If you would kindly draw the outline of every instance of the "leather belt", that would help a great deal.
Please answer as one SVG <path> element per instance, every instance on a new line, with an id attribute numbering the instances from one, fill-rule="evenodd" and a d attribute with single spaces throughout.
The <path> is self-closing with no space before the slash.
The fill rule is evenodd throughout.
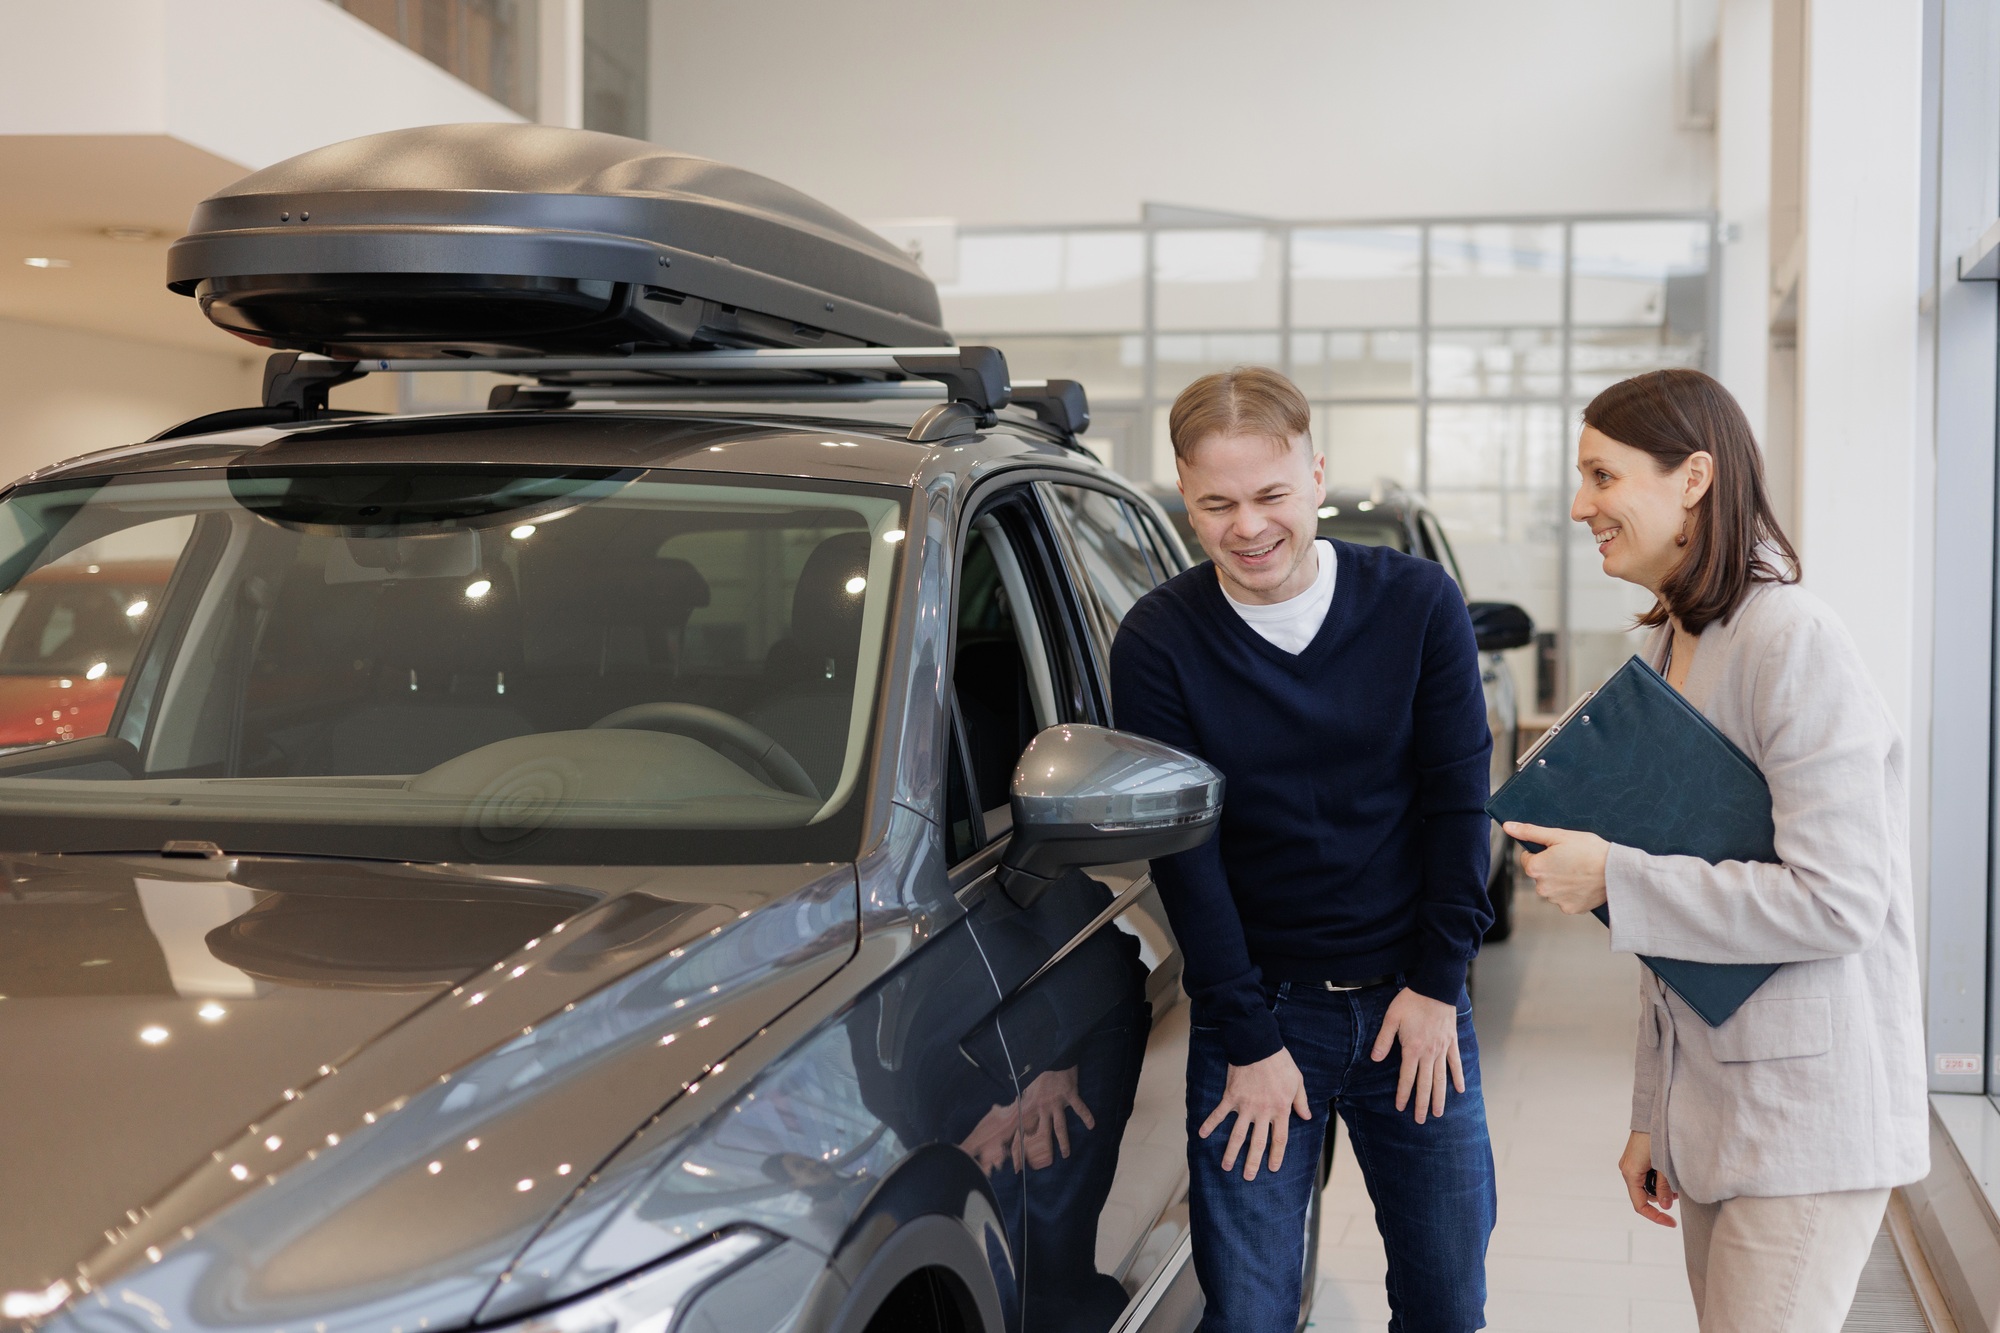
<path id="1" fill-rule="evenodd" d="M 1351 981 L 1325 981 L 1307 984 L 1333 992 L 1357 991 L 1394 982 L 1397 978 L 1392 973 Z"/>

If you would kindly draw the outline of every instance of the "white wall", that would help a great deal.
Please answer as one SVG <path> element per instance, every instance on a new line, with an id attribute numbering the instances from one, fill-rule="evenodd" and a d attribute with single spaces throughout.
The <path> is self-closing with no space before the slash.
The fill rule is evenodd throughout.
<path id="1" fill-rule="evenodd" d="M 243 356 L 215 354 L 51 326 L 0 320 L 0 487 L 39 467 L 88 452 L 139 442 L 176 423 L 207 412 L 259 403 L 264 352 L 245 344 Z M 393 411 L 396 391 L 391 376 L 335 389 L 334 406 Z"/>
<path id="2" fill-rule="evenodd" d="M 1918 723 L 1912 711 L 1914 677 L 1927 650 L 1917 642 L 1912 606 L 1928 591 L 1927 573 L 1916 505 L 1929 468 L 1917 442 L 1918 265 L 1922 83 L 1922 15 L 1919 5 L 1878 0 L 1812 0 L 1807 28 L 1801 279 L 1798 296 L 1798 530 L 1807 584 L 1842 614 L 1907 737 Z"/>
<path id="3" fill-rule="evenodd" d="M 167 134 L 250 169 L 327 143 L 393 128 L 432 123 L 521 119 L 515 113 L 324 0 L 63 0 L 54 4 L 17 1 L 5 7 L 5 41 L 0 43 L 0 134 Z"/>
<path id="4" fill-rule="evenodd" d="M 1711 134 L 1678 129 L 1674 91 L 1674 0 L 1257 0 L 1225 6 L 1205 0 L 1010 0 L 1004 6 L 898 0 L 653 0 L 652 138 L 661 143 L 765 172 L 862 219 L 947 216 L 966 222 L 1133 220 L 1145 200 L 1287 218 L 1700 208 L 1712 203 Z"/>

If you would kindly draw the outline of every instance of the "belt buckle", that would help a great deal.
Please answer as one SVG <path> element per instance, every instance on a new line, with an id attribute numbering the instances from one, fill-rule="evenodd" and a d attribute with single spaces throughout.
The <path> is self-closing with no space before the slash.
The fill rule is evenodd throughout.
<path id="1" fill-rule="evenodd" d="M 1329 980 L 1322 983 L 1327 991 L 1336 993 L 1357 991 L 1367 987 L 1352 985 L 1342 985 Z"/>

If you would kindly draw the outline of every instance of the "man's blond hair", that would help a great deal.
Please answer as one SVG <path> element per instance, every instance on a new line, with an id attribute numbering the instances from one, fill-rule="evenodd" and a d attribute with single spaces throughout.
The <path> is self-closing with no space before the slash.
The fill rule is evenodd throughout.
<path id="1" fill-rule="evenodd" d="M 1265 436 L 1282 449 L 1289 448 L 1292 438 L 1305 435 L 1309 454 L 1312 450 L 1310 436 L 1311 414 L 1307 399 L 1291 380 L 1274 369 L 1257 366 L 1238 366 L 1226 371 L 1209 374 L 1194 381 L 1178 396 L 1169 414 L 1169 437 L 1177 461 L 1190 462 L 1194 448 L 1211 434 Z"/>

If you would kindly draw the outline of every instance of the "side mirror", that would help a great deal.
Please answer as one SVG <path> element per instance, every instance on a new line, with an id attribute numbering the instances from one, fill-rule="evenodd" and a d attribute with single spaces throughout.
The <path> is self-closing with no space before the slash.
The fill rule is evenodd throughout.
<path id="1" fill-rule="evenodd" d="M 1076 868 L 1167 856 L 1196 847 L 1214 834 L 1222 808 L 1224 779 L 1213 767 L 1190 755 L 1142 737 L 1088 724 L 1061 724 L 1040 732 L 1025 750 L 1015 770 L 1010 797 L 1014 829 L 997 877 L 1010 898 L 1022 907 L 1031 904 L 1056 878 Z"/>
<path id="2" fill-rule="evenodd" d="M 1530 616 L 1516 604 L 1497 602 L 1473 602 L 1468 605 L 1478 650 L 1482 652 L 1501 651 L 1527 646 L 1534 637 L 1534 624 Z"/>

